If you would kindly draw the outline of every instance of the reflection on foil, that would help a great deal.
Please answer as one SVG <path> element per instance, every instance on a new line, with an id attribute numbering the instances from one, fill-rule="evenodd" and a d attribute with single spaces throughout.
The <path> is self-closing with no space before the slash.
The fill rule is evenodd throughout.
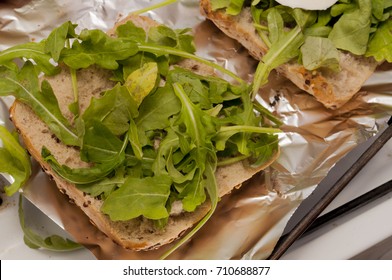
<path id="1" fill-rule="evenodd" d="M 257 100 L 281 119 L 284 123 L 282 128 L 285 133 L 280 134 L 281 156 L 274 165 L 245 183 L 243 187 L 222 199 L 214 216 L 190 241 L 173 254 L 170 258 L 181 259 L 264 259 L 268 257 L 293 213 L 301 202 L 308 197 L 333 166 L 348 152 L 377 133 L 382 128 L 386 126 L 386 121 L 392 112 L 392 70 L 389 64 L 383 64 L 355 97 L 343 107 L 335 111 L 327 110 L 312 97 L 296 88 L 288 81 L 274 73 L 270 76 L 270 84 L 261 90 Z M 62 0 L 34 0 L 19 8 L 0 8 L 0 50 L 20 43 L 42 39 L 48 35 L 52 28 L 68 20 L 78 23 L 80 28 L 86 27 L 107 30 L 119 19 L 131 12 L 153 4 L 160 1 L 140 0 L 136 1 L 122 0 L 81 0 L 76 6 L 74 2 Z M 60 192 L 43 172 L 38 167 L 25 190 L 25 195 L 49 216 L 58 223 L 78 241 L 91 250 L 98 259 L 156 259 L 172 245 L 167 245 L 158 250 L 147 252 L 137 252 L 126 250 L 115 244 L 92 225 L 87 217 Z M 197 0 L 187 0 L 147 13 L 151 18 L 175 28 L 193 28 L 198 55 L 217 62 L 249 81 L 257 64 L 240 45 L 222 34 L 215 26 L 200 16 Z M 0 109 L 1 123 L 9 119 L 4 105 Z"/>

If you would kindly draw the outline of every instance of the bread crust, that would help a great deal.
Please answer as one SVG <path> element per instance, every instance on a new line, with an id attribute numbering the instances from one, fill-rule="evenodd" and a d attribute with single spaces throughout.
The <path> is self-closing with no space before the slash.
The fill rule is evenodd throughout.
<path id="1" fill-rule="evenodd" d="M 276 71 L 290 80 L 298 87 L 312 95 L 327 108 L 332 109 L 337 109 L 341 107 L 351 99 L 360 89 L 365 82 L 374 72 L 379 63 L 372 58 L 367 58 L 360 56 L 356 56 L 350 53 L 340 51 L 340 72 L 329 71 L 324 69 L 311 71 L 307 70 L 301 65 L 294 61 L 279 66 Z M 268 48 L 257 33 L 253 23 L 252 17 L 249 8 L 244 8 L 239 15 L 233 16 L 225 14 L 222 10 L 212 11 L 210 0 L 200 0 L 200 8 L 202 13 L 227 35 L 236 40 L 244 46 L 255 59 L 260 60 L 268 50 Z"/>
<path id="2" fill-rule="evenodd" d="M 49 149 L 60 164 L 66 164 L 72 168 L 87 167 L 86 163 L 80 160 L 78 149 L 65 145 L 56 139 L 48 127 L 33 111 L 29 106 L 19 101 L 15 101 L 10 110 L 11 119 L 20 134 L 27 149 L 34 159 L 38 161 L 42 168 L 55 182 L 59 190 L 68 196 L 89 218 L 92 223 L 115 242 L 125 248 L 135 250 L 149 250 L 158 248 L 175 240 L 207 214 L 211 207 L 208 200 L 191 213 L 183 211 L 169 217 L 168 225 L 163 229 L 157 229 L 150 220 L 141 217 L 127 221 L 111 221 L 109 217 L 99 210 L 103 202 L 81 191 L 73 184 L 66 181 L 54 172 L 50 165 L 41 158 L 41 151 L 44 146 Z M 113 82 L 109 80 L 109 72 L 95 67 L 77 70 L 80 108 L 82 114 L 87 107 L 92 97 L 98 97 L 101 92 L 114 86 Z M 239 162 L 223 168 L 218 168 L 216 175 L 220 196 L 230 193 L 234 188 L 239 187 L 242 183 L 273 162 L 277 158 L 278 154 L 257 169 L 247 166 L 246 162 Z M 45 78 L 51 85 L 58 100 L 62 113 L 72 122 L 72 115 L 68 108 L 69 104 L 73 102 L 73 96 L 71 76 L 68 70 L 64 67 L 59 75 Z M 149 18 L 131 15 L 120 23 L 131 20 L 137 25 L 146 28 L 158 24 Z M 114 35 L 113 30 L 109 34 Z"/>

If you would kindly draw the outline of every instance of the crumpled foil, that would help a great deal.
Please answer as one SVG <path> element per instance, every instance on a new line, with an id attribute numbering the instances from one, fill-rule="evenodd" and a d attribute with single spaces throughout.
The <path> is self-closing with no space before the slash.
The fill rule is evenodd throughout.
<path id="1" fill-rule="evenodd" d="M 268 86 L 260 90 L 258 101 L 281 119 L 284 123 L 280 137 L 281 155 L 273 165 L 244 184 L 242 188 L 222 198 L 216 212 L 208 223 L 187 243 L 169 257 L 175 259 L 264 259 L 269 256 L 282 233 L 289 219 L 302 201 L 307 198 L 336 163 L 355 147 L 368 139 L 384 128 L 392 112 L 392 67 L 388 64 L 382 64 L 357 95 L 343 107 L 335 111 L 327 110 L 311 96 L 298 89 L 285 79 L 273 73 Z M 26 0 L 27 4 L 16 6 L 0 6 L 0 50 L 29 41 L 38 41 L 47 36 L 53 28 L 68 20 L 78 24 L 78 28 L 98 28 L 104 30 L 110 29 L 115 22 L 129 13 L 159 2 L 155 0 L 81 0 L 76 2 L 68 0 Z M 50 217 L 59 224 L 79 242 L 91 250 L 98 259 L 158 259 L 171 245 L 167 245 L 158 250 L 143 252 L 135 252 L 121 248 L 93 226 L 85 215 L 63 195 L 56 188 L 36 164 L 34 174 L 24 191 L 25 196 Z M 181 0 L 174 4 L 144 14 L 173 28 L 193 28 L 197 54 L 222 65 L 250 81 L 257 64 L 238 43 L 228 38 L 200 14 L 197 0 Z M 0 123 L 8 123 L 8 108 L 13 98 L 1 98 Z"/>

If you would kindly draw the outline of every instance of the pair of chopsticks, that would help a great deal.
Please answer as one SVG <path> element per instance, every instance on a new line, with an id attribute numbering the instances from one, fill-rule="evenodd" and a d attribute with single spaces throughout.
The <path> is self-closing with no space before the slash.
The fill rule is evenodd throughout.
<path id="1" fill-rule="evenodd" d="M 319 217 L 322 212 L 359 172 L 367 163 L 388 141 L 392 136 L 392 117 L 388 123 L 389 125 L 374 142 L 360 157 L 352 166 L 349 170 L 340 177 L 332 187 L 314 206 L 290 232 L 281 237 L 268 259 L 272 260 L 276 260 L 280 258 L 296 240 L 300 238 L 304 233 L 313 231 L 330 221 L 342 215 L 350 212 L 386 194 L 392 190 L 392 180 L 343 205 L 320 217 Z"/>

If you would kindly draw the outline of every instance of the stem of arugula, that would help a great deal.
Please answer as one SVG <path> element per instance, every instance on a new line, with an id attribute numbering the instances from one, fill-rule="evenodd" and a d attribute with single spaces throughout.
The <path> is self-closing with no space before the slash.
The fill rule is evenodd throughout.
<path id="1" fill-rule="evenodd" d="M 255 73 L 254 78 L 252 92 L 252 101 L 254 101 L 257 94 L 261 86 L 262 86 L 268 82 L 268 76 L 273 69 L 272 65 L 281 54 L 295 39 L 303 30 L 297 25 L 294 29 L 290 31 L 290 37 L 285 40 L 285 43 L 280 46 L 267 61 L 260 60 Z"/>
<path id="2" fill-rule="evenodd" d="M 211 218 L 216 209 L 219 198 L 218 197 L 218 189 L 216 180 L 215 175 L 215 169 L 216 165 L 212 164 L 209 161 L 206 165 L 206 175 L 208 179 L 207 190 L 210 198 L 211 204 L 211 208 L 207 214 L 191 231 L 182 238 L 171 248 L 160 257 L 161 260 L 166 259 L 170 255 L 176 250 L 188 241 L 198 230 L 204 226 L 207 221 Z"/>
<path id="3" fill-rule="evenodd" d="M 215 63 L 199 57 L 195 55 L 182 51 L 180 51 L 174 48 L 159 46 L 161 47 L 158 47 L 150 45 L 143 45 L 139 44 L 138 46 L 140 51 L 144 51 L 152 53 L 158 53 L 178 56 L 180 57 L 187 58 L 200 62 L 217 70 L 224 74 L 225 74 L 232 78 L 241 84 L 245 84 L 245 81 L 232 72 L 221 66 Z"/>
<path id="4" fill-rule="evenodd" d="M 70 68 L 71 75 L 72 85 L 74 96 L 74 103 L 77 104 L 77 116 L 79 113 L 79 107 L 78 102 L 79 104 L 79 100 L 78 95 L 79 97 L 78 86 L 77 79 L 76 70 L 72 68 Z"/>
<path id="5" fill-rule="evenodd" d="M 152 10 L 163 7 L 169 5 L 178 1 L 179 0 L 165 0 L 165 1 L 158 3 L 154 5 L 152 5 L 143 9 L 138 10 L 132 13 L 138 15 L 139 15 Z"/>
<path id="6" fill-rule="evenodd" d="M 217 163 L 217 167 L 229 165 L 234 163 L 242 161 L 250 157 L 251 156 L 242 155 L 241 156 L 233 157 L 234 158 L 220 159 Z"/>
<path id="7" fill-rule="evenodd" d="M 265 26 L 258 24 L 254 23 L 254 25 L 256 29 L 257 30 L 259 35 L 262 40 L 266 45 L 269 49 L 270 48 L 272 44 L 268 37 L 266 33 L 269 30 L 267 26 Z"/>
<path id="8" fill-rule="evenodd" d="M 234 131 L 243 132 L 266 133 L 273 134 L 283 132 L 279 129 L 275 128 L 262 127 L 258 127 L 243 125 L 238 125 L 236 126 L 222 126 L 218 132 L 218 133 L 221 132 Z"/>

